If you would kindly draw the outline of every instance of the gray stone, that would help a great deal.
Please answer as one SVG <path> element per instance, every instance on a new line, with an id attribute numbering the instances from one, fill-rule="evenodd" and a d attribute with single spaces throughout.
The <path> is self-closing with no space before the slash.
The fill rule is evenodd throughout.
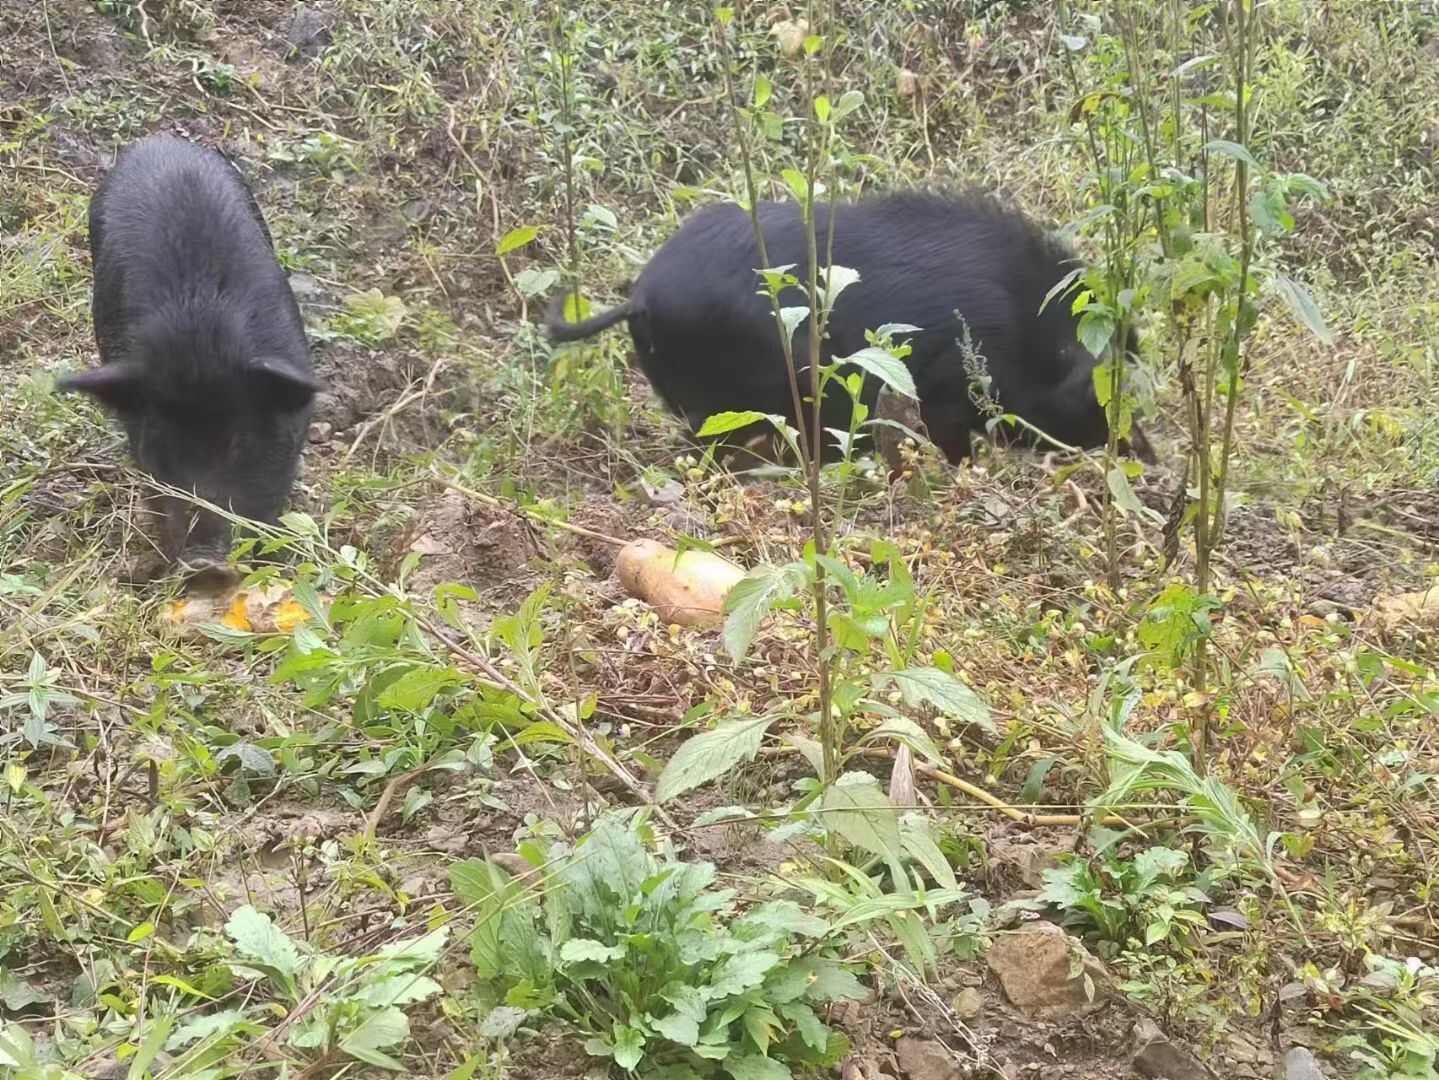
<path id="1" fill-rule="evenodd" d="M 1325 1080 L 1325 1076 L 1312 1052 L 1304 1047 L 1294 1047 L 1285 1054 L 1283 1061 L 1283 1080 Z"/>

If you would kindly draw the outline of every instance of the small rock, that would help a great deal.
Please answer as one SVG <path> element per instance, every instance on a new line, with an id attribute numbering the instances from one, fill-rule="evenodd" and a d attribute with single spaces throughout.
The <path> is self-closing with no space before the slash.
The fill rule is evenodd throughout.
<path id="1" fill-rule="evenodd" d="M 906 1036 L 899 1039 L 895 1048 L 898 1065 L 902 1074 L 912 1080 L 962 1080 L 964 1072 L 949 1050 L 942 1044 L 936 1041 Z"/>
<path id="2" fill-rule="evenodd" d="M 400 886 L 400 891 L 413 899 L 419 897 L 426 892 L 429 884 L 429 879 L 422 875 L 416 874 L 405 879 Z"/>
<path id="3" fill-rule="evenodd" d="M 1285 1054 L 1283 1061 L 1283 1080 L 1325 1080 L 1325 1076 L 1312 1052 L 1304 1047 L 1294 1047 Z"/>
<path id="4" fill-rule="evenodd" d="M 284 38 L 297 53 L 307 56 L 317 55 L 332 42 L 332 34 L 329 17 L 304 3 L 300 3 L 295 6 L 285 30 Z"/>
<path id="5" fill-rule="evenodd" d="M 434 203 L 427 199 L 416 199 L 408 202 L 402 207 L 401 212 L 405 219 L 413 225 L 421 223 L 434 214 Z"/>
<path id="6" fill-rule="evenodd" d="M 952 1010 L 959 1019 L 966 1021 L 972 1020 L 981 1013 L 983 1005 L 983 999 L 979 990 L 974 987 L 965 987 L 954 998 L 951 1006 Z"/>
<path id="7" fill-rule="evenodd" d="M 1133 1069 L 1138 1075 L 1156 1080 L 1213 1080 L 1211 1073 L 1184 1050 L 1172 1043 L 1152 1021 L 1143 1020 L 1135 1025 L 1134 1033 L 1140 1046 L 1132 1062 Z"/>
<path id="8" fill-rule="evenodd" d="M 995 972 L 1009 1001 L 1020 1009 L 1033 1016 L 1048 1018 L 1084 1015 L 1100 1005 L 1109 980 L 1101 965 L 1059 927 L 1047 922 L 1035 921 L 997 937 L 987 957 L 990 968 Z M 1079 975 L 1072 974 L 1073 960 L 1078 957 L 1083 968 Z"/>
<path id="9" fill-rule="evenodd" d="M 647 499 L 653 506 L 672 506 L 681 502 L 684 497 L 684 488 L 678 481 L 672 478 L 659 485 L 654 485 L 642 478 L 640 483 Z"/>
<path id="10" fill-rule="evenodd" d="M 333 427 L 330 423 L 322 421 L 318 421 L 311 424 L 308 435 L 310 443 L 322 443 L 329 439 L 333 431 Z"/>
<path id="11" fill-rule="evenodd" d="M 289 275 L 289 283 L 293 294 L 300 301 L 311 300 L 322 297 L 325 292 L 324 288 L 314 276 L 300 271 Z"/>
<path id="12" fill-rule="evenodd" d="M 784 20 L 777 23 L 772 27 L 771 32 L 776 38 L 781 52 L 785 57 L 794 57 L 801 51 L 810 29 L 808 21 L 802 18 L 797 20 Z"/>
<path id="13" fill-rule="evenodd" d="M 919 78 L 916 73 L 906 68 L 900 68 L 897 73 L 896 80 L 896 90 L 899 96 L 903 98 L 913 97 L 919 89 Z"/>

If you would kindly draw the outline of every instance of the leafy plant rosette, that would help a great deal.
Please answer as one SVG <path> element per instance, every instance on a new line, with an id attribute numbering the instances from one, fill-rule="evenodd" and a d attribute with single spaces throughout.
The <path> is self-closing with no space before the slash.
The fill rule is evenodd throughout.
<path id="1" fill-rule="evenodd" d="M 470 953 L 480 978 L 494 991 L 501 1010 L 536 1010 L 565 1018 L 586 1036 L 586 1051 L 654 1080 L 690 1080 L 724 1075 L 736 1080 L 787 1080 L 796 1068 L 828 1067 L 844 1057 L 848 1041 L 821 1021 L 817 1008 L 832 1001 L 865 999 L 869 993 L 850 970 L 822 947 L 831 925 L 786 899 L 769 901 L 736 915 L 734 890 L 716 889 L 714 865 L 657 859 L 642 841 L 643 826 L 611 813 L 574 847 L 558 843 L 545 855 L 526 843 L 520 853 L 542 869 L 542 888 L 482 860 L 466 860 L 451 869 L 452 886 L 476 917 Z"/>

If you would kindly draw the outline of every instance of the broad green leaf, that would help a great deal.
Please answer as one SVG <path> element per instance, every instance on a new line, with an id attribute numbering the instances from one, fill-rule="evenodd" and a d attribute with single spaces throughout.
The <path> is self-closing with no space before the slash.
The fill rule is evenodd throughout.
<path id="1" fill-rule="evenodd" d="M 1286 205 L 1283 195 L 1276 191 L 1264 190 L 1255 192 L 1249 202 L 1249 213 L 1256 226 L 1267 236 L 1277 236 L 1289 232 L 1294 226 L 1294 220 Z"/>
<path id="2" fill-rule="evenodd" d="M 791 167 L 781 170 L 781 177 L 786 185 L 798 200 L 802 203 L 808 201 L 809 185 L 805 175 Z"/>
<path id="3" fill-rule="evenodd" d="M 294 943 L 269 917 L 248 904 L 235 911 L 227 922 L 225 928 L 227 934 L 244 957 L 257 962 L 287 978 L 292 978 L 299 969 L 300 956 Z"/>
<path id="4" fill-rule="evenodd" d="M 677 1012 L 663 1017 L 651 1020 L 651 1024 L 658 1033 L 674 1042 L 687 1047 L 695 1046 L 699 1039 L 699 1026 L 694 1018 Z"/>
<path id="5" fill-rule="evenodd" d="M 869 997 L 869 991 L 859 979 L 837 961 L 820 958 L 810 958 L 790 965 L 803 973 L 807 983 L 805 996 L 809 1001 L 826 1002 L 842 1000 L 863 1000 Z"/>
<path id="6" fill-rule="evenodd" d="M 925 868 L 936 883 L 943 888 L 956 890 L 959 886 L 952 868 L 932 836 L 928 819 L 918 813 L 904 814 L 900 820 L 901 845 L 908 855 Z"/>
<path id="7" fill-rule="evenodd" d="M 753 931 L 761 930 L 780 935 L 800 935 L 808 937 L 822 937 L 828 932 L 828 923 L 823 919 L 806 912 L 793 900 L 774 900 L 762 904 L 750 910 L 733 924 L 733 930 L 738 936 L 749 939 L 755 936 Z"/>
<path id="8" fill-rule="evenodd" d="M 379 951 L 378 955 L 388 961 L 391 966 L 409 968 L 424 967 L 439 960 L 450 931 L 447 926 L 441 926 L 425 934 L 385 945 Z"/>
<path id="9" fill-rule="evenodd" d="M 741 1056 L 730 1056 L 725 1061 L 724 1067 L 733 1080 L 792 1080 L 792 1074 L 789 1067 L 778 1061 L 755 1053 Z"/>
<path id="10" fill-rule="evenodd" d="M 730 956 L 721 961 L 711 973 L 709 995 L 713 1002 L 725 997 L 741 993 L 763 983 L 766 974 L 780 962 L 780 957 L 774 952 L 763 950 Z"/>
<path id="11" fill-rule="evenodd" d="M 177 1051 L 198 1040 L 213 1037 L 222 1037 L 245 1023 L 244 1011 L 238 1008 L 232 1008 L 209 1014 L 194 1015 L 178 1026 L 166 1045 L 166 1049 L 171 1052 Z"/>
<path id="12" fill-rule="evenodd" d="M 726 650 L 734 660 L 741 660 L 746 655 L 762 620 L 776 605 L 793 597 L 805 583 L 807 570 L 803 563 L 792 563 L 782 566 L 762 563 L 754 567 L 729 590 L 724 603 L 725 616 L 723 638 Z"/>
<path id="13" fill-rule="evenodd" d="M 767 418 L 767 414 L 754 411 L 733 412 L 727 411 L 708 416 L 695 436 L 702 438 L 714 437 L 747 427 L 755 423 L 763 421 Z"/>
<path id="14" fill-rule="evenodd" d="M 689 1017 L 697 1022 L 704 1020 L 708 1009 L 708 1002 L 705 992 L 698 987 L 678 984 L 673 984 L 660 993 L 660 997 L 674 1007 L 676 1013 Z"/>
<path id="15" fill-rule="evenodd" d="M 988 706 L 973 690 L 953 674 L 934 667 L 914 667 L 895 672 L 881 673 L 874 677 L 875 686 L 892 685 L 900 691 L 903 701 L 910 706 L 928 705 L 947 716 L 953 716 L 963 723 L 974 724 L 990 734 L 998 734 Z"/>
<path id="16" fill-rule="evenodd" d="M 1300 283 L 1284 275 L 1274 275 L 1268 282 L 1269 288 L 1280 295 L 1298 321 L 1309 330 L 1324 344 L 1332 344 L 1334 339 L 1311 293 Z"/>
<path id="17" fill-rule="evenodd" d="M 1114 319 L 1109 314 L 1092 310 L 1086 312 L 1081 316 L 1077 332 L 1081 343 L 1095 357 L 1101 357 L 1114 335 L 1115 325 Z"/>
<path id="18" fill-rule="evenodd" d="M 862 92 L 857 90 L 848 90 L 843 93 L 833 109 L 832 120 L 836 123 L 863 105 L 864 101 L 864 96 Z"/>
<path id="19" fill-rule="evenodd" d="M 822 309 L 832 310 L 843 291 L 860 280 L 859 270 L 839 265 L 832 265 L 819 271 L 825 286 L 821 297 Z"/>
<path id="20" fill-rule="evenodd" d="M 277 767 L 275 759 L 269 750 L 245 740 L 241 740 L 222 749 L 215 756 L 216 765 L 233 759 L 239 762 L 241 771 L 260 777 L 270 777 L 275 775 Z"/>
<path id="21" fill-rule="evenodd" d="M 830 1030 L 819 1018 L 811 1007 L 801 1002 L 792 1002 L 776 1005 L 776 1011 L 792 1024 L 806 1045 L 818 1052 L 823 1052 L 827 1046 Z"/>
<path id="22" fill-rule="evenodd" d="M 870 346 L 842 359 L 839 363 L 855 365 L 877 378 L 896 392 L 912 399 L 917 399 L 917 390 L 913 376 L 905 362 L 893 356 L 885 350 Z"/>
<path id="23" fill-rule="evenodd" d="M 381 708 L 413 712 L 418 712 L 428 708 L 436 696 L 445 689 L 461 681 L 462 677 L 456 669 L 445 667 L 417 666 L 404 673 L 401 677 L 386 687 L 378 696 L 378 703 Z"/>
<path id="24" fill-rule="evenodd" d="M 905 717 L 893 716 L 885 719 L 881 724 L 865 733 L 862 741 L 869 742 L 884 740 L 896 741 L 909 745 L 911 749 L 925 758 L 933 765 L 941 765 L 943 760 L 938 748 L 927 732 L 916 722 Z"/>
<path id="25" fill-rule="evenodd" d="M 367 1004 L 378 1008 L 407 1005 L 427 1000 L 442 989 L 438 983 L 426 976 L 408 973 L 404 973 L 366 983 L 358 997 Z"/>
<path id="26" fill-rule="evenodd" d="M 1229 140 L 1219 139 L 1214 139 L 1205 145 L 1206 151 L 1244 162 L 1252 168 L 1260 169 L 1259 163 L 1245 146 Z"/>
<path id="27" fill-rule="evenodd" d="M 533 241 L 538 236 L 538 227 L 531 225 L 527 225 L 510 230 L 503 238 L 496 249 L 496 255 L 501 257 Z"/>
<path id="28" fill-rule="evenodd" d="M 382 1048 L 393 1046 L 405 1040 L 409 1034 L 409 1024 L 405 1015 L 399 1008 L 388 1008 L 372 1013 L 356 1028 L 340 1040 L 339 1048 L 349 1055 L 374 1066 L 393 1071 L 404 1071 L 404 1065 L 382 1052 Z"/>
<path id="29" fill-rule="evenodd" d="M 585 938 L 572 938 L 564 943 L 560 950 L 560 959 L 566 963 L 575 963 L 589 961 L 604 963 L 621 959 L 627 955 L 627 949 L 622 946 L 607 946 L 598 941 Z"/>
<path id="30" fill-rule="evenodd" d="M 614 1041 L 611 1053 L 617 1065 L 626 1070 L 633 1070 L 643 1058 L 645 1042 L 643 1033 L 628 1025 L 618 1023 L 614 1024 Z"/>
<path id="31" fill-rule="evenodd" d="M 792 341 L 798 327 L 809 318 L 810 310 L 807 305 L 794 305 L 782 307 L 779 311 L 779 318 L 784 328 L 787 341 Z"/>
<path id="32" fill-rule="evenodd" d="M 740 762 L 753 760 L 774 717 L 764 716 L 723 723 L 711 730 L 691 737 L 676 752 L 664 769 L 656 785 L 655 800 L 662 804 L 683 793 L 723 775 Z"/>
<path id="33" fill-rule="evenodd" d="M 772 97 L 772 83 L 762 75 L 756 75 L 753 94 L 752 107 L 756 109 L 762 109 Z"/>
<path id="34" fill-rule="evenodd" d="M 763 1056 L 767 1054 L 776 1030 L 781 1026 L 779 1019 L 772 1010 L 764 1006 L 752 1006 L 746 1010 L 741 1018 L 741 1023 L 750 1040 Z"/>
<path id="35" fill-rule="evenodd" d="M 813 102 L 813 107 L 816 117 L 821 123 L 825 123 L 829 118 L 831 111 L 831 104 L 827 95 L 818 95 Z"/>
<path id="36" fill-rule="evenodd" d="M 1141 515 L 1145 515 L 1147 508 L 1140 502 L 1131 485 L 1127 474 L 1122 466 L 1116 464 L 1106 475 L 1107 484 L 1116 504 L 1127 512 Z"/>
<path id="37" fill-rule="evenodd" d="M 824 826 L 837 832 L 852 844 L 869 853 L 893 860 L 898 857 L 900 850 L 898 815 L 874 777 L 864 773 L 845 773 L 825 793 L 822 801 Z"/>

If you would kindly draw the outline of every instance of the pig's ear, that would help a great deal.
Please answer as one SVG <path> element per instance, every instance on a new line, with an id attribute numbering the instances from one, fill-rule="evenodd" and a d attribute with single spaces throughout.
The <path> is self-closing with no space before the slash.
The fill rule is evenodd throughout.
<path id="1" fill-rule="evenodd" d="M 129 412 L 137 409 L 143 396 L 143 372 L 138 365 L 123 363 L 101 365 L 80 373 L 64 377 L 57 381 L 56 389 L 62 392 L 80 392 L 93 396 L 106 406 L 119 412 Z"/>
<path id="2" fill-rule="evenodd" d="M 292 411 L 307 407 L 322 386 L 310 372 L 302 370 L 284 357 L 259 357 L 252 362 L 252 377 L 255 385 L 264 399 L 282 410 Z"/>

